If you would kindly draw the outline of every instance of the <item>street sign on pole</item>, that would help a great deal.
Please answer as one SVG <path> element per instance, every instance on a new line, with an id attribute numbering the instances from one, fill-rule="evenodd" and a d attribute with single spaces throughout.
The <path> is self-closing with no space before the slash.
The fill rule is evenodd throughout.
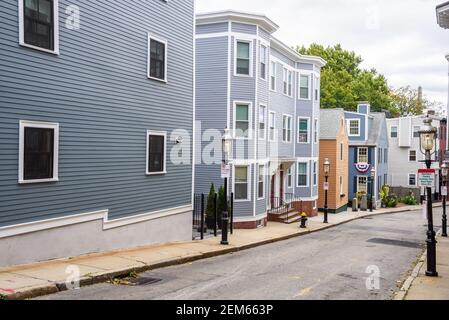
<path id="1" fill-rule="evenodd" d="M 328 191 L 329 189 L 329 182 L 324 182 L 324 186 L 323 187 L 325 191 Z"/>
<path id="2" fill-rule="evenodd" d="M 221 179 L 230 178 L 231 172 L 230 173 L 231 169 L 229 168 L 231 168 L 229 164 L 226 164 L 223 160 L 221 167 Z"/>
<path id="3" fill-rule="evenodd" d="M 443 196 L 447 196 L 448 194 L 448 188 L 446 186 L 442 186 L 441 189 L 441 195 Z"/>
<path id="4" fill-rule="evenodd" d="M 422 187 L 434 187 L 435 185 L 435 169 L 420 169 L 418 170 L 419 178 L 419 186 Z"/>

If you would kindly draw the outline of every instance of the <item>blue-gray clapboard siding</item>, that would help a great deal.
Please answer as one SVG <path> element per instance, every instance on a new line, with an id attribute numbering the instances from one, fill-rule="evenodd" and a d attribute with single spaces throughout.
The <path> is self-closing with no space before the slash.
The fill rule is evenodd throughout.
<path id="1" fill-rule="evenodd" d="M 216 23 L 201 25 L 197 25 L 196 28 L 196 34 L 202 34 L 215 33 L 228 32 L 229 25 L 228 22 L 222 22 L 220 23 Z"/>
<path id="2" fill-rule="evenodd" d="M 60 0 L 60 55 L 56 56 L 19 46 L 18 0 L 5 0 L 0 3 L 2 27 L 0 42 L 0 226 L 9 225 L 105 209 L 110 209 L 110 219 L 189 204 L 191 200 L 192 163 L 174 166 L 167 158 L 167 175 L 145 176 L 146 150 L 146 130 L 163 130 L 169 133 L 175 129 L 184 129 L 190 136 L 192 132 L 193 96 L 193 0 L 184 0 L 173 2 L 132 0 L 112 1 L 77 1 L 81 15 L 81 27 L 78 31 L 65 28 L 65 8 L 74 2 Z M 18 185 L 18 137 L 20 119 L 60 123 L 59 164 L 59 182 L 24 185 Z M 147 79 L 147 31 L 168 40 L 168 83 L 164 84 Z M 174 144 L 168 135 L 167 156 Z"/>

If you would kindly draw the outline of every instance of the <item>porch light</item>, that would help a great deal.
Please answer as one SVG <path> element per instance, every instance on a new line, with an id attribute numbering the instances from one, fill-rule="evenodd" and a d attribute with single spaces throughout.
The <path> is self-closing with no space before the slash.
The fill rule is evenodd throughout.
<path id="1" fill-rule="evenodd" d="M 330 162 L 328 158 L 327 157 L 324 161 L 323 168 L 325 176 L 328 177 L 330 172 Z"/>

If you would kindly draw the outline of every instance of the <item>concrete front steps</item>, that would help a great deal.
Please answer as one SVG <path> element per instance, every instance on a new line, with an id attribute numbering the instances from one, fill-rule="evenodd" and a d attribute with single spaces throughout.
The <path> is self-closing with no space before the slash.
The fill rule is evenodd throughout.
<path id="1" fill-rule="evenodd" d="M 299 223 L 301 219 L 301 216 L 299 212 L 294 209 L 290 209 L 289 211 L 281 213 L 268 213 L 268 221 L 275 222 L 285 223 L 288 224 Z"/>

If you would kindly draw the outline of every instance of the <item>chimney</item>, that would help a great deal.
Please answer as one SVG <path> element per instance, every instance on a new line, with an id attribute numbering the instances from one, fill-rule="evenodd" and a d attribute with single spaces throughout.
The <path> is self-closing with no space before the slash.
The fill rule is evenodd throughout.
<path id="1" fill-rule="evenodd" d="M 419 109 L 421 109 L 423 105 L 423 89 L 420 85 L 418 88 L 418 105 Z"/>
<path id="2" fill-rule="evenodd" d="M 359 113 L 369 115 L 370 113 L 370 103 L 368 102 L 358 102 L 357 111 Z"/>

